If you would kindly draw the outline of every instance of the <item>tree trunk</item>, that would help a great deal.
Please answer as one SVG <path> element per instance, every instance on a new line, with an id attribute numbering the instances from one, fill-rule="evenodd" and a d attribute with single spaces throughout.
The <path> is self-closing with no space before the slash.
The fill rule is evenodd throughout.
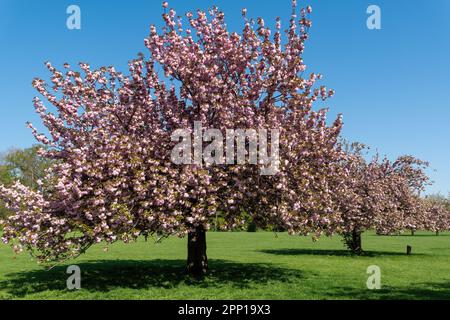
<path id="1" fill-rule="evenodd" d="M 356 227 L 352 232 L 352 250 L 355 254 L 360 255 L 362 252 L 362 246 L 361 233 Z"/>
<path id="2" fill-rule="evenodd" d="M 201 227 L 199 227 L 193 232 L 188 233 L 188 247 L 187 270 L 188 273 L 195 276 L 199 276 L 205 274 L 207 270 L 208 266 L 206 250 L 206 231 Z"/>
<path id="3" fill-rule="evenodd" d="M 362 241 L 361 237 L 362 231 L 358 228 L 356 227 L 350 231 L 343 233 L 344 241 L 347 247 L 352 253 L 357 255 L 361 255 L 363 251 L 362 248 Z"/>
<path id="4" fill-rule="evenodd" d="M 439 231 L 436 231 L 436 236 L 439 236 Z"/>
<path id="5" fill-rule="evenodd" d="M 415 230 L 411 229 L 411 236 L 414 236 L 415 234 Z"/>

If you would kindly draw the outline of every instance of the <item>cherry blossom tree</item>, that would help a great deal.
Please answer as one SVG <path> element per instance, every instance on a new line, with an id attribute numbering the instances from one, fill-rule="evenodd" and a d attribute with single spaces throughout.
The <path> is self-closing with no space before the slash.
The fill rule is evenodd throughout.
<path id="1" fill-rule="evenodd" d="M 347 158 L 342 161 L 343 172 L 340 181 L 345 182 L 335 187 L 335 200 L 341 213 L 341 224 L 339 232 L 343 237 L 345 243 L 352 252 L 359 255 L 363 252 L 361 237 L 362 232 L 369 229 L 375 229 L 378 234 L 389 234 L 400 232 L 406 227 L 416 227 L 417 221 L 417 215 L 424 212 L 419 194 L 425 187 L 429 180 L 425 172 L 428 163 L 410 156 L 403 156 L 392 162 L 386 158 L 380 159 L 378 155 L 373 156 L 370 160 L 366 160 L 367 155 L 365 146 L 358 143 L 346 146 Z"/>
<path id="2" fill-rule="evenodd" d="M 402 156 L 394 164 L 395 172 L 405 179 L 404 182 L 403 192 L 399 196 L 400 209 L 402 213 L 401 220 L 403 224 L 403 229 L 407 229 L 411 230 L 412 234 L 418 229 L 423 229 L 424 227 L 425 216 L 427 215 L 427 208 L 424 204 L 423 200 L 420 196 L 425 190 L 426 187 L 432 183 L 426 173 L 429 163 L 415 158 L 411 156 Z"/>
<path id="3" fill-rule="evenodd" d="M 418 216 L 418 223 L 421 229 L 430 231 L 435 232 L 437 236 L 441 232 L 450 230 L 450 209 L 449 211 L 447 200 L 437 197 L 430 196 L 422 200 L 422 214 Z"/>
<path id="4" fill-rule="evenodd" d="M 333 202 L 333 191 L 329 182 L 339 172 L 342 153 L 337 143 L 342 124 L 340 116 L 332 125 L 327 125 L 326 110 L 313 111 L 314 101 L 328 99 L 334 92 L 315 83 L 322 77 L 314 72 L 304 77 L 306 69 L 302 56 L 308 36 L 310 7 L 299 10 L 293 0 L 291 18 L 284 34 L 278 18 L 274 31 L 267 27 L 263 19 L 248 19 L 243 9 L 244 28 L 240 34 L 227 30 L 223 13 L 216 6 L 207 12 L 186 13 L 188 24 L 164 3 L 164 27 L 160 31 L 153 25 L 145 44 L 150 54 L 149 59 L 142 55 L 129 63 L 129 76 L 119 72 L 112 66 L 93 69 L 86 63 L 81 63 L 78 71 L 65 64 L 63 70 L 59 70 L 50 63 L 46 64 L 51 74 L 51 82 L 35 78 L 33 85 L 44 99 L 35 98 L 34 106 L 49 134 L 40 133 L 33 125 L 29 125 L 36 139 L 47 147 L 41 155 L 53 161 L 38 191 L 27 188 L 18 182 L 11 188 L 0 187 L 0 195 L 15 213 L 4 222 L 3 241 L 12 244 L 16 251 L 28 250 L 42 262 L 58 261 L 78 256 L 95 243 L 130 242 L 141 236 L 188 236 L 187 271 L 192 274 L 201 274 L 207 271 L 206 232 L 217 215 L 226 222 L 223 228 L 232 229 L 244 223 L 244 212 L 260 226 L 275 224 L 283 226 L 292 233 L 332 233 L 340 218 Z M 179 141 L 172 141 L 172 134 L 179 128 L 194 133 L 196 121 L 204 128 L 227 129 L 277 129 L 280 135 L 278 173 L 264 176 L 260 175 L 261 164 L 173 163 L 170 155 Z M 275 145 L 269 136 L 269 150 L 275 149 Z"/>

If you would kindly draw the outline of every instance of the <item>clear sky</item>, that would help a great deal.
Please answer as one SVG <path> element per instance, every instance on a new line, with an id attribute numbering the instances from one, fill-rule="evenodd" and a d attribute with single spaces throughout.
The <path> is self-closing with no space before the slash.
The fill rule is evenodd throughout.
<path id="1" fill-rule="evenodd" d="M 363 142 L 392 158 L 402 154 L 412 154 L 430 162 L 434 170 L 430 174 L 435 183 L 428 191 L 446 194 L 450 191 L 450 124 L 450 0 L 298 0 L 300 5 L 312 4 L 313 10 L 313 26 L 305 55 L 305 61 L 311 71 L 324 73 L 323 84 L 336 90 L 335 98 L 326 101 L 332 115 L 343 112 L 345 124 L 343 135 L 348 139 Z M 0 0 L 0 151 L 14 146 L 26 147 L 35 142 L 25 124 L 27 120 L 39 124 L 31 102 L 36 94 L 31 86 L 32 79 L 37 76 L 45 78 L 49 75 L 42 62 L 50 61 L 57 67 L 66 62 L 75 65 L 78 61 L 89 62 L 94 66 L 115 65 L 117 69 L 126 70 L 127 61 L 135 57 L 139 51 L 148 54 L 142 42 L 152 23 L 160 26 L 162 9 L 160 0 L 69 0 L 39 1 L 17 0 Z M 231 0 L 199 1 L 173 0 L 168 3 L 180 14 L 200 8 L 206 9 L 215 3 L 225 12 L 229 28 L 238 32 L 241 28 L 241 8 L 246 7 L 250 17 L 263 17 L 268 25 L 279 15 L 287 26 L 290 12 L 290 0 Z M 66 9 L 71 3 L 81 7 L 81 30 L 69 30 L 66 26 Z M 381 8 L 381 30 L 370 30 L 366 27 L 367 7 L 373 3 Z"/>

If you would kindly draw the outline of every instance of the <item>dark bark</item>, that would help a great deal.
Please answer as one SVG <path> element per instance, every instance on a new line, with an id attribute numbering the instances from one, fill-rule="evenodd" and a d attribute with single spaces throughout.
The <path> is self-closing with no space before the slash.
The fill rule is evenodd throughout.
<path id="1" fill-rule="evenodd" d="M 363 251 L 362 248 L 362 241 L 361 236 L 362 232 L 358 228 L 354 228 L 351 232 L 348 232 L 344 234 L 344 240 L 348 248 L 349 249 L 350 249 L 352 253 L 357 255 L 361 255 Z"/>
<path id="2" fill-rule="evenodd" d="M 206 273 L 208 268 L 208 264 L 206 250 L 206 231 L 201 227 L 199 227 L 193 232 L 188 233 L 188 247 L 187 270 L 188 273 L 194 276 L 200 276 Z"/>
<path id="3" fill-rule="evenodd" d="M 352 250 L 355 254 L 360 255 L 362 252 L 362 245 L 361 234 L 362 232 L 355 228 L 352 232 L 352 243 L 353 245 Z"/>
<path id="4" fill-rule="evenodd" d="M 414 236 L 415 234 L 415 230 L 411 230 L 411 235 Z"/>
<path id="5" fill-rule="evenodd" d="M 436 231 L 436 236 L 439 236 L 439 231 Z"/>
<path id="6" fill-rule="evenodd" d="M 412 251 L 412 247 L 409 245 L 407 245 L 407 250 L 406 254 L 409 255 L 411 255 Z"/>

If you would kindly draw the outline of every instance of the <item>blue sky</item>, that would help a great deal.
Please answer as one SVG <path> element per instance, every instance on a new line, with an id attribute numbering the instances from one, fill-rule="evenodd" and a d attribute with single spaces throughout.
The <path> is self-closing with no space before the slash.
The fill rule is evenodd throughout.
<path id="1" fill-rule="evenodd" d="M 450 123 L 450 0 L 409 0 L 298 0 L 299 5 L 313 5 L 311 37 L 305 53 L 305 61 L 311 71 L 324 73 L 323 84 L 336 90 L 336 95 L 323 106 L 330 107 L 331 116 L 343 112 L 345 124 L 343 133 L 346 138 L 363 142 L 392 158 L 402 154 L 412 154 L 430 162 L 434 170 L 430 174 L 435 183 L 428 191 L 446 194 L 450 191 Z M 94 66 L 115 65 L 117 69 L 126 70 L 127 61 L 141 52 L 148 54 L 142 42 L 152 24 L 161 25 L 161 1 L 145 0 L 112 1 L 100 0 L 56 0 L 52 1 L 0 0 L 0 71 L 0 151 L 14 146 L 26 147 L 35 142 L 25 124 L 27 120 L 39 124 L 31 102 L 35 94 L 30 81 L 37 76 L 46 78 L 48 74 L 42 62 L 50 61 L 55 65 L 61 65 L 65 62 L 75 65 L 78 61 L 89 62 Z M 171 0 L 170 5 L 180 14 L 199 8 L 206 9 L 215 3 L 225 12 L 229 28 L 238 32 L 241 27 L 240 9 L 246 7 L 250 17 L 263 17 L 268 25 L 279 15 L 287 26 L 290 10 L 290 0 L 240 0 L 191 1 Z M 81 8 L 82 30 L 68 30 L 66 26 L 66 7 L 75 3 Z M 370 30 L 366 27 L 367 7 L 373 3 L 381 8 L 382 30 Z"/>

